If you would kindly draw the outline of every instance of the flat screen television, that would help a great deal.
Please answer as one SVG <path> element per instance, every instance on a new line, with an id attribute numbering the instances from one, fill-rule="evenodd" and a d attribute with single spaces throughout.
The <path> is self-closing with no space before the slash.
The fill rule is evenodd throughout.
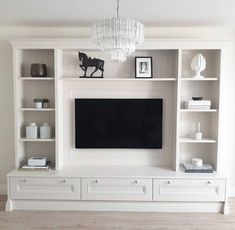
<path id="1" fill-rule="evenodd" d="M 91 148 L 115 148 L 138 149 L 162 149 L 162 117 L 163 99 L 75 99 L 75 147 L 84 149 Z"/>

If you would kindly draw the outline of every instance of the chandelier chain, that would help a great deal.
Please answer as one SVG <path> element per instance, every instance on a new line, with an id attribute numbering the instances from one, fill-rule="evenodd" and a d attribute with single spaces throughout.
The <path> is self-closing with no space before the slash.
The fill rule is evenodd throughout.
<path id="1" fill-rule="evenodd" d="M 117 0 L 117 18 L 119 18 L 119 8 L 120 0 Z"/>

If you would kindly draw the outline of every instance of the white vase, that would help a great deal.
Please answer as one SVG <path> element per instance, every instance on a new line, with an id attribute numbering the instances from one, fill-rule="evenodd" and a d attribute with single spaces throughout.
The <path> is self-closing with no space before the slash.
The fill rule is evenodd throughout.
<path id="1" fill-rule="evenodd" d="M 193 58 L 191 62 L 191 68 L 195 73 L 194 78 L 201 79 L 199 78 L 203 78 L 205 77 L 201 75 L 201 72 L 205 70 L 206 66 L 206 61 L 205 57 L 201 54 L 200 53 L 193 57 Z"/>
<path id="2" fill-rule="evenodd" d="M 50 139 L 51 137 L 51 127 L 47 124 L 49 123 L 43 123 L 42 127 L 41 125 L 40 128 L 40 138 L 43 139 Z"/>
<path id="3" fill-rule="evenodd" d="M 37 123 L 30 123 L 26 128 L 26 138 L 29 139 L 37 139 L 38 137 L 38 128 L 36 124 Z"/>

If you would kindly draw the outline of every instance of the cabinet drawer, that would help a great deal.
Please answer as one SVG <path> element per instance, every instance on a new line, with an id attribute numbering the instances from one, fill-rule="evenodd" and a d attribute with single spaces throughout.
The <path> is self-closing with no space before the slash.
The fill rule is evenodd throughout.
<path id="1" fill-rule="evenodd" d="M 154 201 L 225 201 L 225 191 L 226 181 L 222 179 L 211 180 L 191 179 L 154 179 L 154 193 L 153 197 Z"/>
<path id="2" fill-rule="evenodd" d="M 92 179 L 88 178 L 86 179 L 82 179 L 82 200 L 112 200 L 135 201 L 152 201 L 152 179 L 120 179 L 116 178 L 112 179 L 92 178 Z"/>
<path id="3" fill-rule="evenodd" d="M 80 179 L 57 178 L 22 178 L 16 177 L 18 178 L 10 178 L 11 193 L 11 199 L 39 199 L 43 200 L 43 199 L 68 200 L 80 200 Z"/>

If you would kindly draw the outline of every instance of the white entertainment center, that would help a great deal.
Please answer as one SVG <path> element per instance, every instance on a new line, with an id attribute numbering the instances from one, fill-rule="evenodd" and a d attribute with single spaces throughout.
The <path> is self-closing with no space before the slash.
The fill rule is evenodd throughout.
<path id="1" fill-rule="evenodd" d="M 229 207 L 227 199 L 227 180 L 223 173 L 221 165 L 220 110 L 221 106 L 220 89 L 226 74 L 226 61 L 227 45 L 226 41 L 220 41 L 185 39 L 148 39 L 123 63 L 111 63 L 106 55 L 94 44 L 88 39 L 38 39 L 20 39 L 12 41 L 14 70 L 15 114 L 15 169 L 8 174 L 8 200 L 6 206 L 6 211 L 17 210 L 76 210 L 131 211 L 184 212 L 218 212 L 229 213 Z M 74 112 L 74 98 L 163 98 L 163 149 L 75 149 Z M 79 67 L 78 51 L 82 51 L 90 56 L 105 60 L 104 73 L 104 78 L 91 79 L 79 78 L 83 71 Z M 27 172 L 20 170 L 23 163 L 32 156 L 46 156 L 56 167 L 49 172 Z M 25 128 L 31 121 L 40 124 L 47 122 L 53 129 L 53 139 L 25 139 Z M 207 174 L 197 173 L 183 173 L 180 168 L 181 162 L 190 162 L 193 157 L 201 158 L 207 163 L 212 164 L 216 172 Z M 147 79 L 135 79 L 135 56 L 151 56 L 153 60 L 153 78 Z M 198 53 L 202 53 L 207 61 L 207 66 L 203 74 L 206 78 L 194 80 L 190 65 L 192 58 Z M 189 110 L 184 108 L 184 102 L 190 100 L 192 96 L 202 96 L 212 102 L 212 108 L 208 110 Z M 30 67 L 31 63 L 43 63 L 47 65 L 48 73 L 48 78 L 34 78 L 30 76 Z M 203 140 L 193 140 L 189 137 L 192 121 L 200 121 L 203 133 Z M 51 107 L 44 109 L 34 109 L 33 104 L 33 98 L 49 98 Z"/>

